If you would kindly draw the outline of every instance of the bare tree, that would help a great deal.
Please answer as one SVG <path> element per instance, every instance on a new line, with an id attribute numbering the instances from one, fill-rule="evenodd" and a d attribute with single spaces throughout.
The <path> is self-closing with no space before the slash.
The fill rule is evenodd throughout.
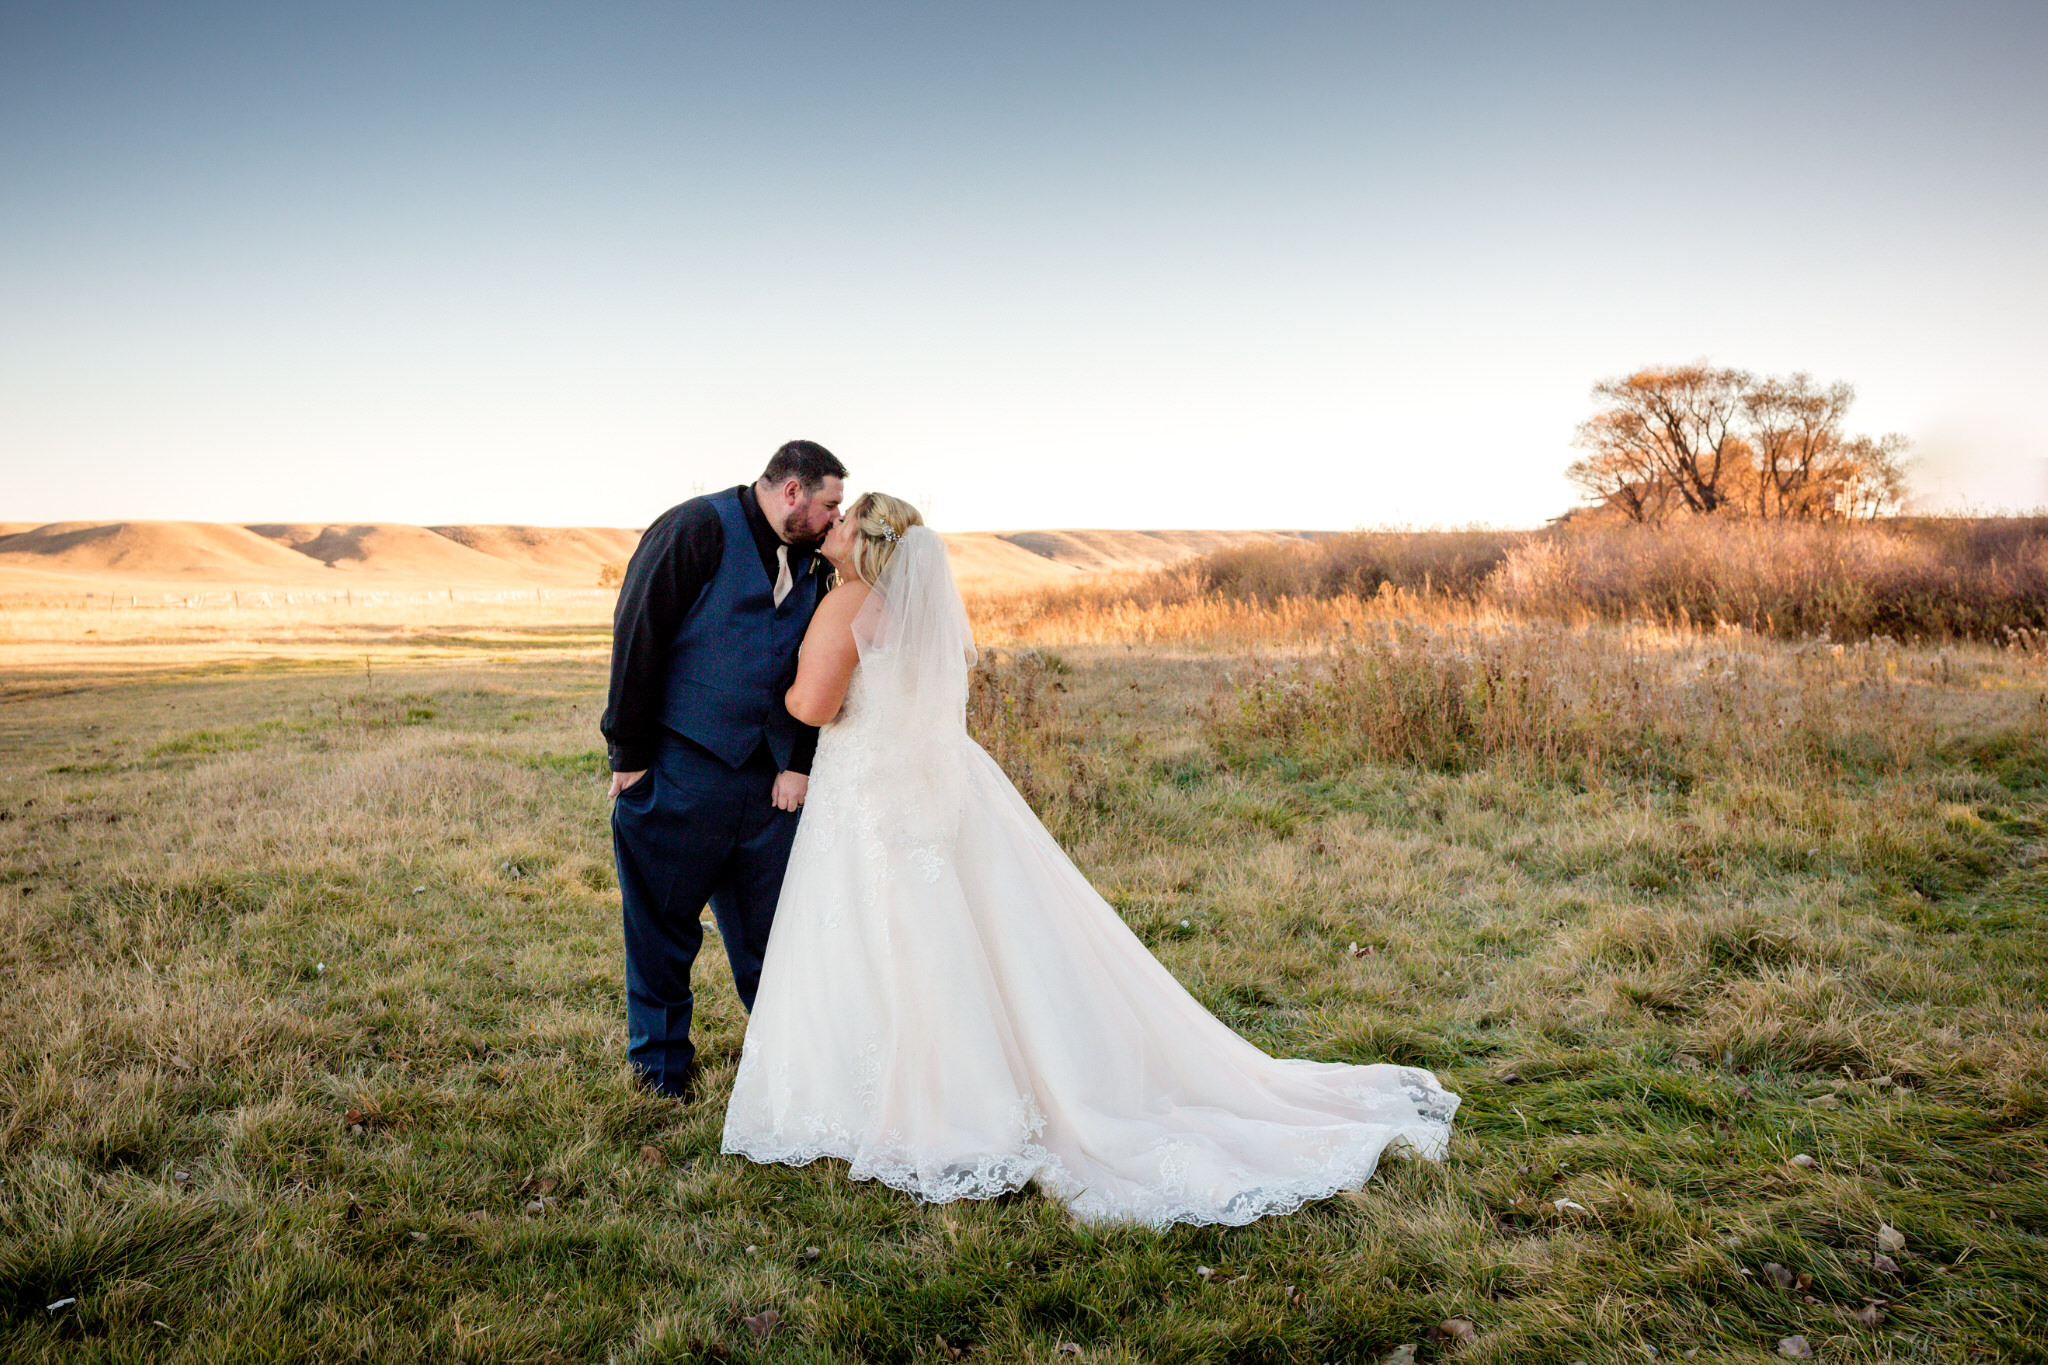
<path id="1" fill-rule="evenodd" d="M 1753 515 L 1762 518 L 1827 519 L 1876 516 L 1895 509 L 1903 492 L 1902 437 L 1851 437 L 1842 430 L 1855 390 L 1845 382 L 1818 388 L 1807 374 L 1764 378 L 1699 362 L 1688 366 L 1654 367 L 1595 385 L 1593 395 L 1603 406 L 1578 427 L 1574 442 L 1585 454 L 1567 472 L 1589 498 L 1635 521 L 1655 524 L 1674 514 Z"/>
<path id="2" fill-rule="evenodd" d="M 1892 433 L 1880 438 L 1861 436 L 1846 439 L 1837 451 L 1840 457 L 1832 473 L 1834 516 L 1865 520 L 1897 512 L 1905 499 L 1906 485 L 1904 452 L 1909 444 L 1903 435 Z"/>
<path id="3" fill-rule="evenodd" d="M 1639 521 L 1657 521 L 1679 506 L 1699 515 L 1717 512 L 1727 501 L 1728 472 L 1749 453 L 1737 426 L 1743 414 L 1742 395 L 1752 380 L 1746 372 L 1700 364 L 1648 369 L 1597 384 L 1592 395 L 1606 406 L 1579 427 L 1575 443 L 1588 453 L 1567 472 L 1580 487 Z"/>
<path id="4" fill-rule="evenodd" d="M 1639 415 L 1625 411 L 1610 411 L 1597 414 L 1580 425 L 1574 443 L 1588 453 L 1568 467 L 1568 477 L 1593 501 L 1639 523 L 1660 523 L 1669 512 L 1670 485 L 1662 476 L 1652 441 Z"/>
<path id="5" fill-rule="evenodd" d="M 1787 378 L 1769 377 L 1752 386 L 1744 395 L 1745 413 L 1752 431 L 1758 474 L 1756 516 L 1812 520 L 1826 514 L 1831 466 L 1838 462 L 1843 440 L 1841 427 L 1855 390 L 1845 382 L 1818 389 L 1802 371 Z"/>

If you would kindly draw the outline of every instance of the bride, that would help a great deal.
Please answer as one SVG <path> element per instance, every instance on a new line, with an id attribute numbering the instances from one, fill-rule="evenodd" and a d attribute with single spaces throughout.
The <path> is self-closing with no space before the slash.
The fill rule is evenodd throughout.
<path id="1" fill-rule="evenodd" d="M 817 608 L 786 703 L 794 716 L 823 726 L 726 1117 L 722 1149 L 765 1163 L 845 1159 L 853 1179 L 874 1179 L 931 1202 L 991 1197 L 1034 1184 L 1084 1221 L 1243 1224 L 1364 1183 L 1390 1146 L 1440 1159 L 1458 1101 L 1427 1071 L 1392 1065 L 1355 1066 L 1270 1058 L 1206 1012 L 1159 964 L 1070 861 L 965 727 L 965 697 L 975 649 L 942 541 L 904 501 L 875 492 L 860 498 L 822 546 L 843 581 Z"/>

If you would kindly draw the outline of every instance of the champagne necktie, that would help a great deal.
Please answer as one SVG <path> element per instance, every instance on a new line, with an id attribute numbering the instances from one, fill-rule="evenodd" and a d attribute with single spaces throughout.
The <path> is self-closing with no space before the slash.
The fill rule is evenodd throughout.
<path id="1" fill-rule="evenodd" d="M 787 545 L 779 545 L 775 548 L 778 571 L 773 590 L 774 605 L 779 606 L 793 587 L 793 579 L 789 565 Z"/>

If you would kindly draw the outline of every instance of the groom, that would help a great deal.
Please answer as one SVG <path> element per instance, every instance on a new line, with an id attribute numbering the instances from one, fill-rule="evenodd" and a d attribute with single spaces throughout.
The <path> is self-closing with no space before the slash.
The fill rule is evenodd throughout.
<path id="1" fill-rule="evenodd" d="M 600 725 L 609 747 L 614 848 L 623 903 L 629 1058 L 647 1086 L 688 1099 L 693 1073 L 691 966 L 702 942 L 701 909 L 710 904 L 742 1002 L 750 1011 L 816 742 L 816 731 L 793 720 L 783 704 L 802 637 L 823 590 L 816 547 L 837 519 L 846 470 L 829 450 L 811 441 L 791 441 L 777 450 L 757 482 L 691 500 L 667 511 L 646 530 L 629 563 L 616 608 L 609 702 Z"/>

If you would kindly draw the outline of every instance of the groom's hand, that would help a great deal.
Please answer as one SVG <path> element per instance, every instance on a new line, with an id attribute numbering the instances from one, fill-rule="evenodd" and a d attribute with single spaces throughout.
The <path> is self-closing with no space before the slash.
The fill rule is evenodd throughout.
<path id="1" fill-rule="evenodd" d="M 624 791 L 643 778 L 646 770 L 629 772 L 615 772 L 612 776 L 608 799 L 615 799 Z"/>
<path id="2" fill-rule="evenodd" d="M 808 775 L 791 771 L 782 771 L 776 777 L 771 794 L 772 804 L 779 809 L 793 812 L 800 809 L 807 795 Z"/>

